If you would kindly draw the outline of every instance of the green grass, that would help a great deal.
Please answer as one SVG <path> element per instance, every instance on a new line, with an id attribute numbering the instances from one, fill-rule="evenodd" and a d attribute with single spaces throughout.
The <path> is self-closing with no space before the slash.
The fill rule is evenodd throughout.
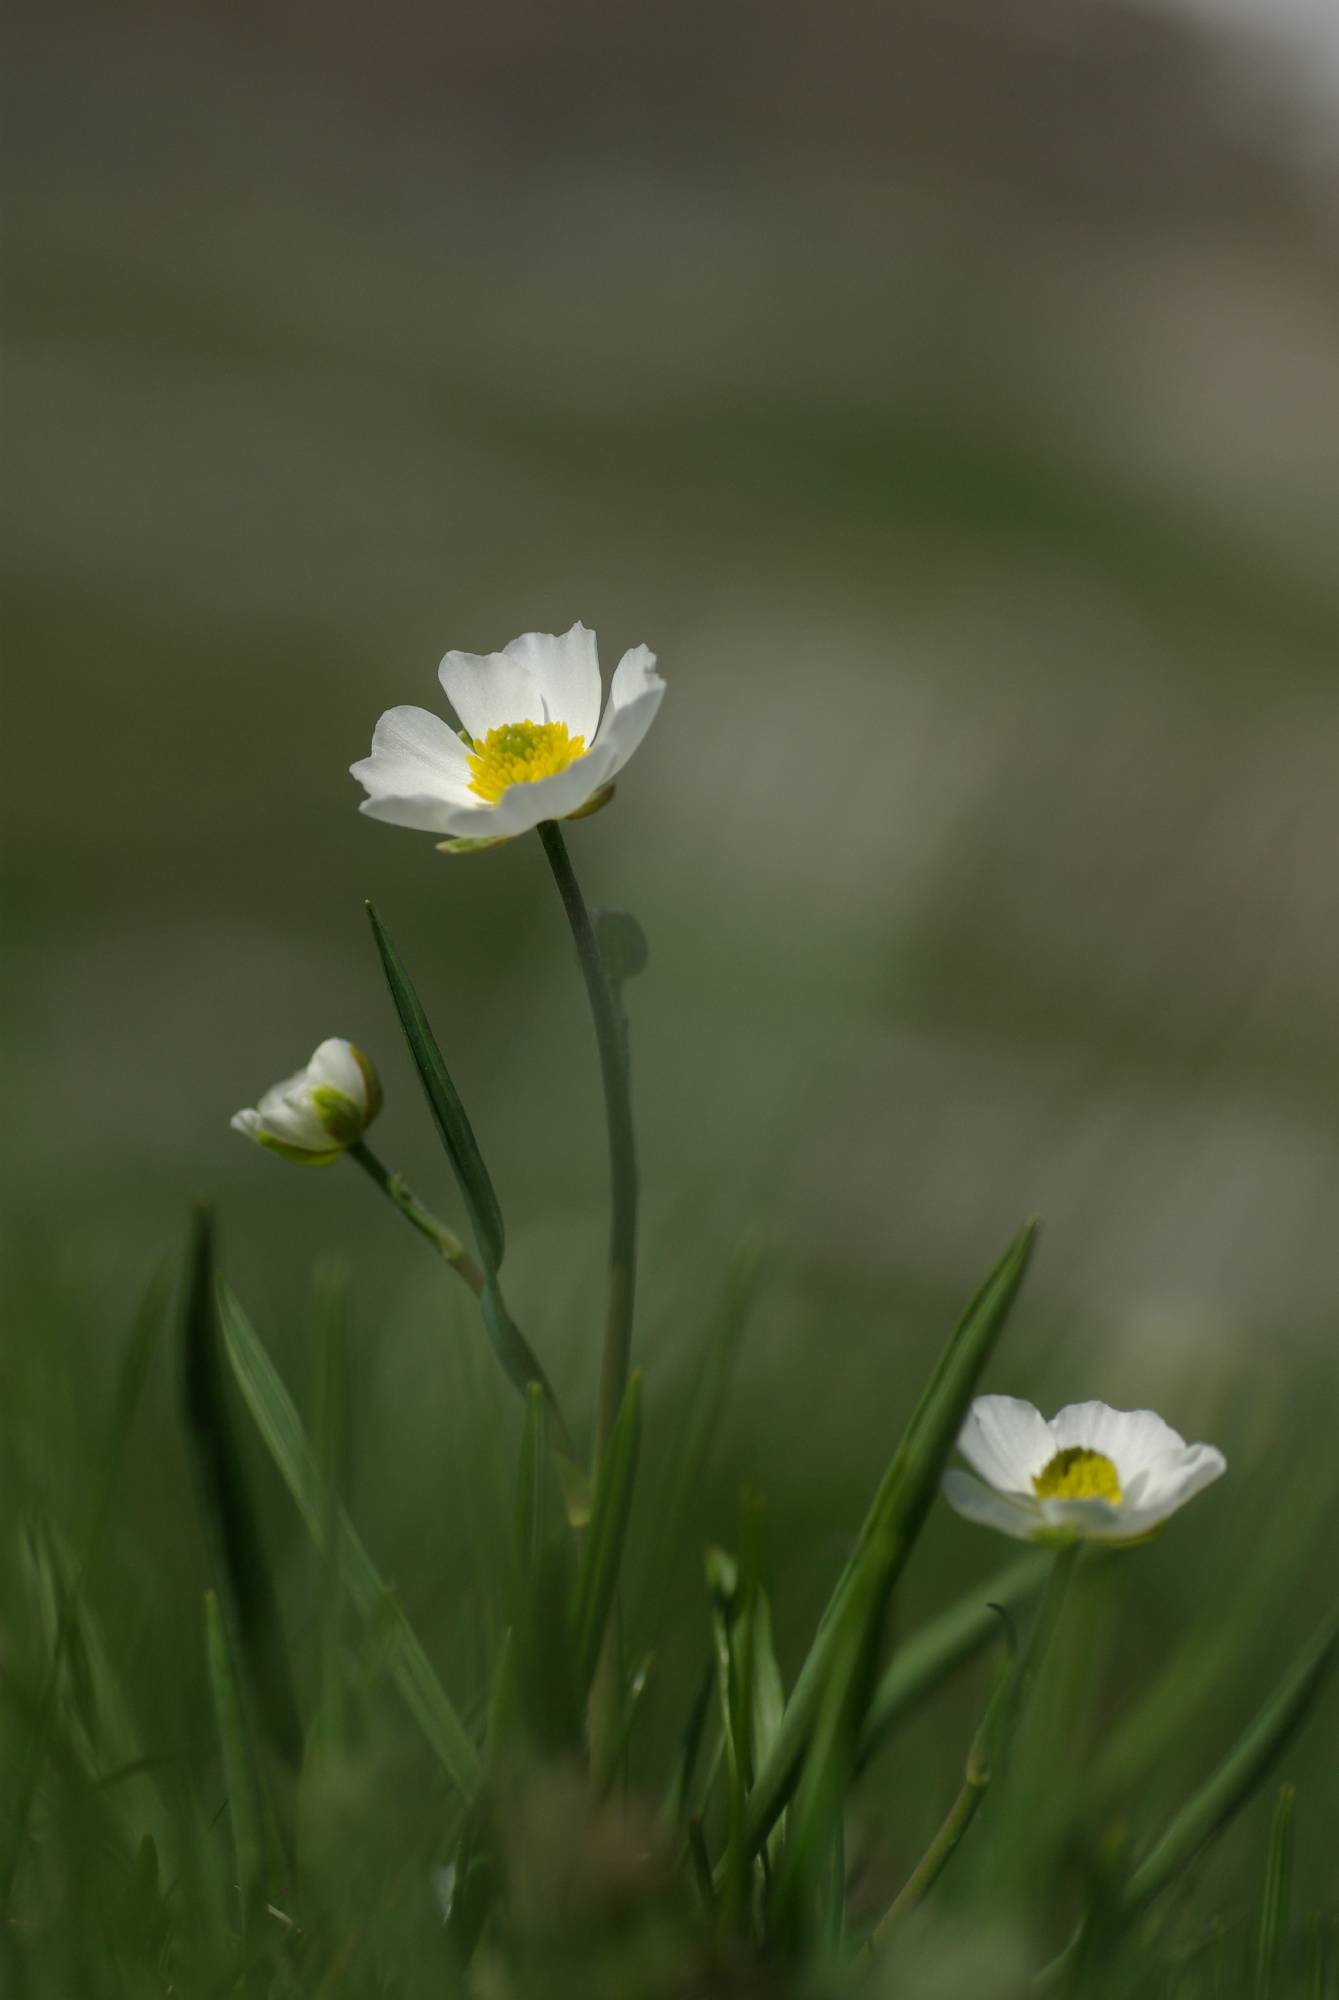
<path id="1" fill-rule="evenodd" d="M 1232 1473 L 1146 1549 L 1088 1556 L 1068 1599 L 1017 1738 L 978 1729 L 1048 1565 L 942 1515 L 936 1480 L 978 1380 L 1057 1401 L 1085 1392 L 1069 1357 L 1027 1339 L 1024 1235 L 930 1368 L 951 1312 L 947 1299 L 829 1285 L 818 1301 L 800 1259 L 767 1241 L 681 1269 L 663 1229 L 648 1246 L 639 1399 L 615 1431 L 589 1528 L 574 1533 L 541 1397 L 525 1417 L 467 1288 L 401 1229 L 408 1289 L 350 1306 L 347 1274 L 317 1273 L 304 1326 L 282 1325 L 217 1282 L 212 1232 L 199 1223 L 179 1279 L 154 1278 L 139 1313 L 16 1285 L 2 1390 L 17 1422 L 3 1476 L 4 1951 L 14 1990 L 38 1995 L 287 1994 L 1125 1993 L 1323 1995 L 1333 1946 L 1334 1702 L 1315 1716 L 1334 1651 L 1332 1374 L 1297 1385 L 1293 1430 L 1224 1436 Z M 585 1704 L 618 1574 L 623 1678 L 610 1768 L 586 1775 Z M 590 1326 L 559 1311 L 525 1325 L 574 1407 L 590 1407 L 596 1363 Z M 583 1252 L 572 1242 L 544 1250 L 542 1296 L 560 1301 Z M 257 1153 L 277 1199 L 305 1177 Z M 533 1282 L 537 1246 L 523 1238 L 507 1263 Z M 1252 1392 L 1241 1378 L 1215 1385 L 1223 1409 Z M 1271 1801 L 1282 1777 L 1297 1787 L 1273 1823 Z"/>

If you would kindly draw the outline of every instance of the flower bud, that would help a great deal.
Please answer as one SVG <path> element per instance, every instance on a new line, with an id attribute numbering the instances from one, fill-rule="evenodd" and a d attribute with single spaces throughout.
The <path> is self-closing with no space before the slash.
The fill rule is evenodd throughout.
<path id="1" fill-rule="evenodd" d="M 318 1166 L 334 1163 L 348 1147 L 360 1139 L 381 1108 L 382 1092 L 373 1064 L 353 1043 L 334 1037 L 319 1045 L 305 1068 L 267 1091 L 256 1108 L 239 1111 L 231 1120 L 231 1127 L 271 1151 L 298 1164 Z"/>

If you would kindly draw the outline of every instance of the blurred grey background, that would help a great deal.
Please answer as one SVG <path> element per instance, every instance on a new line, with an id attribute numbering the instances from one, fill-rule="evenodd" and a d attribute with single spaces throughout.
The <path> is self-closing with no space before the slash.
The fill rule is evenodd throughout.
<path id="1" fill-rule="evenodd" d="M 632 1007 L 652 1256 L 681 1278 L 704 1240 L 760 1223 L 826 1295 L 895 1283 L 960 1296 L 1027 1210 L 1049 1222 L 1037 1309 L 1118 1354 L 1091 1390 L 1156 1400 L 1160 1368 L 1197 1376 L 1245 1343 L 1331 1340 L 1339 1255 L 1339 573 L 1339 63 L 1329 9 L 917 0 L 905 5 L 366 7 L 252 4 L 223 11 L 32 9 L 9 25 L 4 778 L 10 1135 L 1 1170 L 13 1269 L 58 1271 L 76 1303 L 126 1299 L 198 1187 L 218 1191 L 243 1282 L 295 1299 L 321 1246 L 342 1243 L 375 1273 L 405 1246 L 352 1173 L 292 1174 L 229 1134 L 227 1117 L 334 1032 L 370 1048 L 389 1085 L 379 1149 L 451 1205 L 372 955 L 359 900 L 376 899 L 416 973 L 493 1165 L 537 1307 L 552 1240 L 580 1243 L 575 1295 L 597 1295 L 604 1165 L 590 1028 L 537 844 L 448 861 L 428 838 L 362 821 L 347 771 L 388 704 L 439 705 L 437 658 L 582 619 L 599 630 L 606 672 L 638 640 L 657 649 L 671 693 L 613 808 L 571 836 L 592 899 L 637 911 L 653 952 Z"/>

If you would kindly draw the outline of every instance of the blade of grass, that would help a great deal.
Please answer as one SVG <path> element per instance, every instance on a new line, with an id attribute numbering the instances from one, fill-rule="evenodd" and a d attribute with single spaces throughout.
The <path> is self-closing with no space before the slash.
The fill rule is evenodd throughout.
<path id="1" fill-rule="evenodd" d="M 220 1358 L 212 1216 L 201 1206 L 195 1212 L 181 1322 L 183 1412 L 200 1498 L 202 1521 L 260 1723 L 271 1745 L 291 1768 L 300 1761 L 302 1729 L 280 1618 L 278 1598 L 248 1490 L 241 1458 L 226 1403 Z"/>
<path id="2" fill-rule="evenodd" d="M 237 1877 L 244 1951 L 254 1942 L 256 1922 L 264 1907 L 265 1852 L 260 1784 L 218 1598 L 212 1590 L 205 1594 L 205 1631 L 207 1664 L 222 1758 Z"/>
<path id="3" fill-rule="evenodd" d="M 338 1511 L 337 1567 L 356 1610 L 367 1626 L 389 1619 L 385 1635 L 387 1668 L 435 1755 L 465 1800 L 471 1802 L 480 1787 L 481 1767 L 477 1750 L 409 1624 L 371 1560 L 342 1506 Z M 235 1297 L 224 1287 L 219 1294 L 219 1309 L 224 1348 L 240 1390 L 261 1435 L 307 1527 L 320 1546 L 326 1518 L 326 1503 L 319 1465 L 288 1392 Z"/>
<path id="4" fill-rule="evenodd" d="M 1256 1945 L 1254 1990 L 1255 2000 L 1272 2000 L 1287 1933 L 1291 1887 L 1295 1790 L 1290 1783 L 1280 1788 L 1272 1824 L 1266 1878 Z"/>
<path id="5" fill-rule="evenodd" d="M 866 1547 L 875 1536 L 886 1538 L 891 1549 L 885 1580 L 890 1593 L 915 1544 L 981 1374 L 1001 1334 L 1027 1268 L 1036 1236 L 1036 1224 L 1027 1224 L 973 1298 L 945 1348 L 870 1506 L 855 1552 L 838 1580 L 797 1680 L 775 1743 L 750 1797 L 750 1843 L 754 1852 L 765 1838 L 790 1792 L 832 1668 L 835 1639 L 851 1579 L 860 1569 Z"/>
<path id="6" fill-rule="evenodd" d="M 847 1590 L 835 1628 L 832 1657 L 791 1810 L 784 1858 L 768 1910 L 768 1933 L 803 1952 L 821 1932 L 819 1911 L 825 1875 L 829 1876 L 862 1727 L 874 1683 L 878 1649 L 890 1592 L 890 1574 L 896 1559 L 896 1544 L 891 1535 L 868 1538 Z"/>
<path id="7" fill-rule="evenodd" d="M 1332 1617 L 1294 1663 L 1216 1770 L 1187 1804 L 1131 1878 L 1123 1901 L 1127 1915 L 1140 1913 L 1169 1886 L 1230 1821 L 1253 1794 L 1307 1718 L 1339 1656 L 1339 1619 Z"/>

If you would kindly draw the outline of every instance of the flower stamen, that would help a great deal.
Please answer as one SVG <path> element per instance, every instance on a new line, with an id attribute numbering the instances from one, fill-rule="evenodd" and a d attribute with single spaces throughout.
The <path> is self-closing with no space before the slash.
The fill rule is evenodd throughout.
<path id="1" fill-rule="evenodd" d="M 475 739 L 473 751 L 468 758 L 471 775 L 470 791 L 496 805 L 513 784 L 528 783 L 562 772 L 586 752 L 584 736 L 570 737 L 565 721 L 538 723 L 526 720 L 492 728 L 484 739 Z"/>
<path id="2" fill-rule="evenodd" d="M 1102 1499 L 1114 1505 L 1122 1504 L 1123 1495 L 1116 1467 L 1110 1458 L 1101 1453 L 1076 1445 L 1058 1452 L 1039 1473 L 1033 1476 L 1033 1486 L 1039 1499 Z"/>

